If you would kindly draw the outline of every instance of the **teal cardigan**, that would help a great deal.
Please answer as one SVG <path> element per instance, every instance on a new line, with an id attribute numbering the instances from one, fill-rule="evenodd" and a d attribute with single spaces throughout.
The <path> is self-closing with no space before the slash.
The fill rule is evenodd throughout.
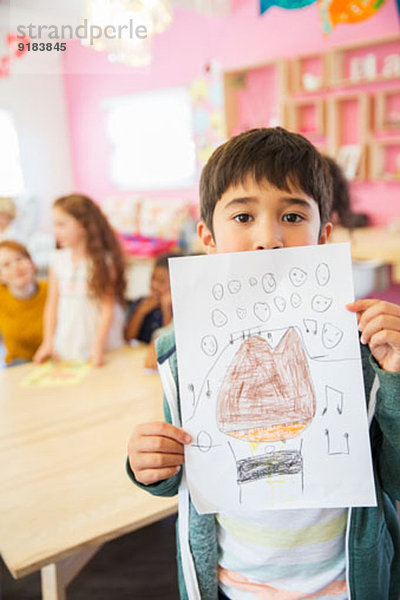
<path id="1" fill-rule="evenodd" d="M 375 377 L 379 379 L 379 388 L 376 394 L 375 414 L 370 427 L 370 436 L 378 506 L 374 507 L 350 509 L 349 514 L 347 545 L 347 576 L 350 588 L 349 600 L 400 600 L 400 531 L 395 499 L 400 499 L 400 374 L 382 371 L 365 346 L 361 346 L 363 371 L 366 395 L 368 403 Z M 189 497 L 188 506 L 188 545 L 197 581 L 192 585 L 183 565 L 187 565 L 187 560 L 182 560 L 183 547 L 182 536 L 177 526 L 179 587 L 181 600 L 218 600 L 218 551 L 215 518 L 214 514 L 198 514 Z M 177 371 L 177 363 L 174 332 L 157 340 L 157 350 L 160 373 L 166 390 L 163 373 L 168 372 L 175 382 L 176 417 L 172 418 L 170 403 L 164 394 L 164 408 L 166 421 L 179 425 L 180 411 Z M 154 495 L 171 496 L 176 495 L 181 484 L 182 471 L 169 479 L 147 486 L 137 483 L 127 461 L 127 472 L 135 484 Z"/>

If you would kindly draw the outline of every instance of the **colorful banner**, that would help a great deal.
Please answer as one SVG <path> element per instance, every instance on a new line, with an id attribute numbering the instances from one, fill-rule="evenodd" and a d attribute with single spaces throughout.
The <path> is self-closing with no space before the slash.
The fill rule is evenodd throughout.
<path id="1" fill-rule="evenodd" d="M 274 6 L 278 6 L 285 9 L 295 9 L 302 8 L 311 4 L 317 0 L 260 0 L 260 15 L 267 11 L 270 7 Z"/>
<path id="2" fill-rule="evenodd" d="M 374 15 L 383 4 L 385 0 L 319 0 L 319 7 L 325 33 L 329 33 L 339 24 L 349 24 L 363 21 Z"/>

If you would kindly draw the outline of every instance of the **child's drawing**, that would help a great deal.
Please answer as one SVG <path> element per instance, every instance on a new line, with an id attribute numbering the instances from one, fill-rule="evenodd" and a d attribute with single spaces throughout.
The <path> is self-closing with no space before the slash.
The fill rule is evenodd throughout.
<path id="1" fill-rule="evenodd" d="M 312 298 L 311 305 L 313 310 L 320 313 L 325 312 L 329 309 L 333 301 L 333 297 L 328 297 L 318 294 Z"/>
<path id="2" fill-rule="evenodd" d="M 171 272 L 183 427 L 192 435 L 193 443 L 185 448 L 185 467 L 188 484 L 198 512 L 210 512 L 249 509 L 355 506 L 369 506 L 375 503 L 357 326 L 354 315 L 345 310 L 345 305 L 352 300 L 351 264 L 348 244 L 192 257 L 171 260 Z M 210 333 L 210 314 L 213 328 Z"/>
<path id="3" fill-rule="evenodd" d="M 223 286 L 219 283 L 217 283 L 213 286 L 212 291 L 212 293 L 216 301 L 222 300 L 222 299 L 224 295 L 224 290 Z"/>
<path id="4" fill-rule="evenodd" d="M 291 294 L 290 298 L 290 302 L 292 306 L 292 307 L 296 309 L 300 307 L 302 303 L 302 299 L 300 295 L 296 292 L 295 292 Z"/>
<path id="5" fill-rule="evenodd" d="M 316 278 L 318 285 L 322 286 L 326 286 L 328 284 L 330 277 L 330 270 L 327 264 L 325 263 L 320 263 L 317 268 L 316 271 Z"/>
<path id="6" fill-rule="evenodd" d="M 263 275 L 262 280 L 262 286 L 265 292 L 269 294 L 275 291 L 276 289 L 276 280 L 273 274 L 271 273 L 267 273 Z"/>
<path id="7" fill-rule="evenodd" d="M 223 327 L 228 321 L 226 314 L 222 311 L 218 309 L 214 309 L 211 316 L 212 322 L 216 327 Z"/>
<path id="8" fill-rule="evenodd" d="M 286 299 L 281 296 L 276 296 L 274 299 L 274 303 L 279 312 L 284 312 L 284 311 L 286 308 Z"/>
<path id="9" fill-rule="evenodd" d="M 265 322 L 269 319 L 271 315 L 271 311 L 269 305 L 265 302 L 256 302 L 254 305 L 253 310 L 254 314 L 260 321 Z"/>
<path id="10" fill-rule="evenodd" d="M 294 286 L 298 287 L 303 285 L 308 277 L 307 273 L 303 270 L 297 267 L 295 267 L 290 270 L 289 275 L 290 280 Z"/>
<path id="11" fill-rule="evenodd" d="M 241 285 L 240 281 L 236 280 L 232 280 L 228 282 L 228 289 L 231 294 L 236 294 L 240 291 L 241 287 Z"/>
<path id="12" fill-rule="evenodd" d="M 342 339 L 344 334 L 342 330 L 335 326 L 330 323 L 324 323 L 322 331 L 322 342 L 325 348 L 331 349 L 336 347 Z"/>
<path id="13" fill-rule="evenodd" d="M 217 400 L 217 425 L 220 430 L 230 436 L 253 442 L 271 442 L 289 439 L 297 436 L 309 425 L 315 414 L 316 400 L 305 353 L 300 339 L 294 328 L 289 328 L 274 350 L 263 337 L 255 335 L 247 339 L 242 343 L 225 375 Z"/>

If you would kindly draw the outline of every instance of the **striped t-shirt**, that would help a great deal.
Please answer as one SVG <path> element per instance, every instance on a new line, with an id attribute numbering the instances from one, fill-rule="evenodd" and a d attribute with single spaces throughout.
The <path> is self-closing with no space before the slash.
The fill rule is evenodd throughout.
<path id="1" fill-rule="evenodd" d="M 236 514 L 217 514 L 217 530 L 219 550 L 219 586 L 231 600 L 333 600 L 348 600 L 345 572 L 345 536 L 347 521 L 347 509 L 304 509 L 300 510 L 277 510 Z"/>

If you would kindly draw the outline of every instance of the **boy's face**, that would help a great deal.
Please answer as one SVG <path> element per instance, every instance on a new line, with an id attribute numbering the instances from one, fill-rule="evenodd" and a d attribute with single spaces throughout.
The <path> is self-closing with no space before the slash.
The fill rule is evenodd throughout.
<path id="1" fill-rule="evenodd" d="M 321 228 L 318 204 L 303 191 L 292 188 L 290 192 L 273 187 L 267 181 L 259 185 L 249 176 L 242 185 L 232 186 L 227 189 L 215 206 L 213 217 L 214 237 L 204 223 L 199 223 L 198 233 L 207 253 L 234 252 L 322 244 L 326 242 L 333 226 L 328 222 Z"/>
<path id="2" fill-rule="evenodd" d="M 7 248 L 2 248 L 0 251 L 0 282 L 5 284 L 8 287 L 16 289 L 21 289 L 30 284 L 35 280 L 35 268 L 31 260 L 26 256 L 15 250 Z"/>

